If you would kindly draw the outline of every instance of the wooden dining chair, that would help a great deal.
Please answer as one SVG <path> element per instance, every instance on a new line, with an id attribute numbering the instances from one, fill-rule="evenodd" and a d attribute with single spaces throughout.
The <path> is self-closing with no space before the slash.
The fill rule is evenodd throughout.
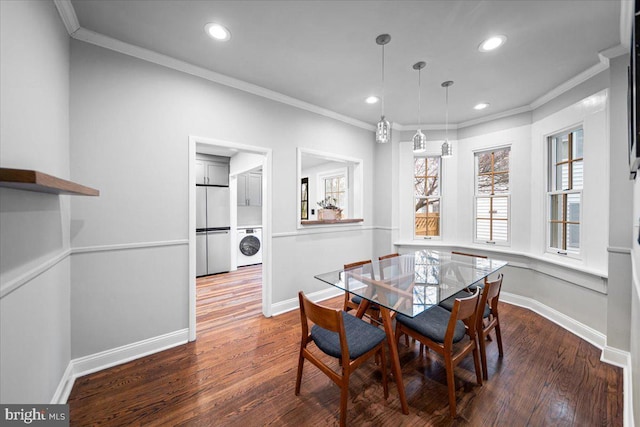
<path id="1" fill-rule="evenodd" d="M 301 382 L 305 358 L 315 365 L 340 387 L 341 391 L 340 408 L 340 426 L 346 426 L 346 416 L 349 388 L 349 379 L 352 372 L 365 361 L 373 355 L 380 358 L 380 364 L 384 397 L 388 398 L 388 391 L 386 365 L 384 346 L 386 342 L 386 335 L 384 331 L 354 316 L 349 315 L 342 311 L 322 306 L 312 302 L 300 291 L 299 296 L 302 336 L 299 356 L 295 392 L 296 396 L 300 394 Z M 330 356 L 337 358 L 340 362 L 341 372 L 337 372 L 310 351 L 308 344 L 313 341 L 318 349 Z M 309 327 L 309 320 L 314 326 Z"/>
<path id="2" fill-rule="evenodd" d="M 451 254 L 454 255 L 458 255 L 477 258 L 486 259 L 488 259 L 488 256 L 475 254 L 456 251 L 452 251 Z M 471 292 L 475 291 L 476 287 L 478 287 L 482 288 L 485 284 L 473 284 L 468 287 L 468 290 Z M 485 277 L 484 283 L 486 283 L 488 279 L 486 278 Z"/>
<path id="3" fill-rule="evenodd" d="M 488 380 L 488 375 L 486 347 L 490 332 L 495 329 L 496 338 L 499 352 L 499 357 L 503 357 L 503 348 L 500 325 L 498 306 L 500 292 L 503 279 L 503 275 L 499 274 L 496 280 L 486 282 L 483 289 L 477 312 L 477 325 L 478 341 L 482 365 L 483 378 Z"/>
<path id="4" fill-rule="evenodd" d="M 368 276 L 372 279 L 375 279 L 372 262 L 371 260 L 365 260 L 348 264 L 344 264 L 343 268 L 346 273 L 348 270 L 361 269 L 360 274 Z M 345 290 L 343 310 L 347 312 L 351 310 L 357 310 L 362 300 L 361 296 L 354 295 Z M 369 319 L 381 325 L 381 320 L 379 308 L 376 304 L 370 304 L 370 305 L 365 314 Z M 344 281 L 350 280 L 348 276 L 345 276 Z M 347 287 L 351 284 L 347 283 Z"/>
<path id="5" fill-rule="evenodd" d="M 385 274 L 386 272 L 389 277 L 388 270 L 389 269 L 395 266 L 393 266 L 391 261 L 392 259 L 400 256 L 399 253 L 392 253 L 394 254 L 390 254 L 378 257 L 379 263 L 380 275 L 380 279 L 383 280 L 385 279 Z"/>
<path id="6" fill-rule="evenodd" d="M 398 342 L 401 335 L 406 334 L 422 343 L 428 348 L 439 354 L 443 358 L 446 371 L 451 418 L 456 416 L 456 403 L 454 373 L 454 367 L 470 353 L 473 354 L 477 384 L 482 386 L 482 379 L 476 332 L 477 322 L 477 316 L 476 309 L 479 301 L 480 289 L 466 298 L 456 299 L 451 313 L 437 305 L 412 318 L 400 314 L 396 315 L 396 330 L 395 337 Z"/>

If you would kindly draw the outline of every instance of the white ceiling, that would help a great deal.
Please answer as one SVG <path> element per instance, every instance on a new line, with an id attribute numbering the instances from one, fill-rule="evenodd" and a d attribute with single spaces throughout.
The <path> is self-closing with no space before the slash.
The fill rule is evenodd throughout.
<path id="1" fill-rule="evenodd" d="M 450 89 L 450 123 L 464 123 L 529 105 L 577 75 L 599 64 L 599 52 L 621 44 L 621 0 L 459 1 L 212 1 L 171 0 L 71 1 L 81 27 L 138 46 L 283 94 L 373 125 L 380 117 L 380 105 L 364 104 L 366 96 L 381 93 L 381 47 L 375 43 L 376 36 L 383 33 L 391 34 L 391 41 L 385 48 L 386 66 L 385 113 L 390 121 L 407 126 L 418 123 L 417 72 L 411 68 L 416 61 L 425 60 L 428 66 L 422 71 L 422 124 L 443 124 L 445 114 L 445 95 L 441 82 L 452 79 L 455 83 Z M 227 43 L 215 42 L 204 33 L 205 24 L 212 21 L 224 24 L 233 34 Z M 494 34 L 504 34 L 509 38 L 503 48 L 491 53 L 480 53 L 477 48 L 483 39 Z M 471 108 L 480 101 L 490 102 L 490 107 L 480 113 Z"/>

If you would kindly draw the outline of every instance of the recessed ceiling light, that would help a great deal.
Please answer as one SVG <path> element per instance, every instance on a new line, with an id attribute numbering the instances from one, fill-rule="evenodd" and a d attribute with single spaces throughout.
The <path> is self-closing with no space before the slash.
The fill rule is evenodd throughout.
<path id="1" fill-rule="evenodd" d="M 485 40 L 480 44 L 478 48 L 480 52 L 487 52 L 492 51 L 498 48 L 503 45 L 506 41 L 506 36 L 502 35 L 497 35 L 489 38 Z"/>
<path id="2" fill-rule="evenodd" d="M 208 23 L 205 27 L 205 32 L 211 37 L 217 40 L 222 41 L 226 41 L 231 38 L 231 34 L 229 30 L 223 26 L 219 24 L 215 23 Z"/>
<path id="3" fill-rule="evenodd" d="M 376 96 L 370 96 L 366 98 L 365 102 L 369 104 L 374 104 L 380 101 L 380 98 Z"/>
<path id="4" fill-rule="evenodd" d="M 486 108 L 491 104 L 488 103 L 479 103 L 473 107 L 476 110 L 482 110 Z"/>

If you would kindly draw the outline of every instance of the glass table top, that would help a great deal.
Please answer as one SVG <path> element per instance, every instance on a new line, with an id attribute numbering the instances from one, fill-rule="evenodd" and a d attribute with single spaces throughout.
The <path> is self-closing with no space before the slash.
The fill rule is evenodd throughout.
<path id="1" fill-rule="evenodd" d="M 484 278 L 505 266 L 507 262 L 495 259 L 475 257 L 432 250 L 421 250 L 416 252 L 369 263 L 347 270 L 339 270 L 316 275 L 315 278 L 397 312 L 412 317 L 432 307 L 461 290 L 477 283 L 482 283 Z"/>

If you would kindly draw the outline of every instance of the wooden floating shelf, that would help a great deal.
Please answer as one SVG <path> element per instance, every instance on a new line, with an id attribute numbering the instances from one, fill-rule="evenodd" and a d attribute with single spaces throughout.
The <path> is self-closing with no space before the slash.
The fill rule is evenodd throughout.
<path id="1" fill-rule="evenodd" d="M 342 224 L 357 223 L 362 222 L 365 220 L 360 218 L 361 219 L 357 219 L 323 220 L 302 220 L 301 223 L 303 225 L 312 225 L 335 224 Z"/>
<path id="2" fill-rule="evenodd" d="M 99 190 L 88 187 L 34 170 L 28 170 L 4 168 L 0 168 L 0 187 L 4 187 L 29 191 L 40 192 L 55 194 L 93 196 L 99 196 Z"/>

